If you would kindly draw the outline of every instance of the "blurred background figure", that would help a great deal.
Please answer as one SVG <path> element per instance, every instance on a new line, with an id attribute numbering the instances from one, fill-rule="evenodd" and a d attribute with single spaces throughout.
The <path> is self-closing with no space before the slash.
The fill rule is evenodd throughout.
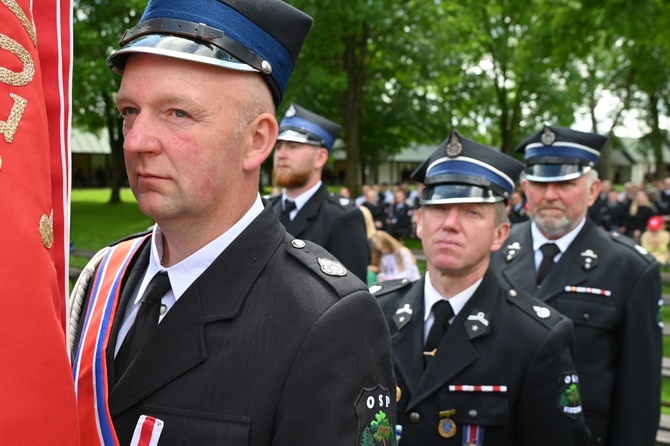
<path id="1" fill-rule="evenodd" d="M 667 265 L 669 258 L 668 246 L 670 242 L 670 232 L 665 229 L 665 224 L 663 218 L 660 216 L 651 216 L 647 222 L 646 230 L 641 234 L 641 244 L 650 254 L 654 256 L 661 265 Z"/>
<path id="2" fill-rule="evenodd" d="M 603 222 L 603 228 L 608 231 L 613 232 L 619 232 L 624 231 L 628 216 L 628 210 L 624 204 L 619 201 L 618 191 L 612 190 L 608 194 L 605 209 L 605 218 Z"/>
<path id="3" fill-rule="evenodd" d="M 511 224 L 517 223 L 528 220 L 529 218 L 527 214 L 525 198 L 522 192 L 517 190 L 512 193 L 507 207 L 508 211 L 508 217 Z"/>
<path id="4" fill-rule="evenodd" d="M 380 200 L 378 192 L 373 188 L 368 188 L 365 192 L 365 199 L 361 206 L 362 207 L 366 207 L 371 213 L 376 229 L 386 230 L 386 222 L 389 206 L 384 201 Z"/>
<path id="5" fill-rule="evenodd" d="M 377 280 L 381 281 L 393 279 L 406 278 L 412 281 L 418 280 L 421 276 L 416 262 L 416 258 L 411 251 L 395 238 L 385 231 L 377 230 L 371 237 L 373 251 L 372 252 L 372 260 L 370 269 L 377 274 Z"/>
<path id="6" fill-rule="evenodd" d="M 626 234 L 637 242 L 639 242 L 641 234 L 646 228 L 648 219 L 657 214 L 656 206 L 651 202 L 647 193 L 644 189 L 642 189 L 637 191 L 634 195 L 628 211 L 629 215 L 628 221 L 626 227 Z"/>
<path id="7" fill-rule="evenodd" d="M 372 215 L 369 209 L 364 206 L 360 206 L 359 208 L 363 214 L 365 222 L 367 238 L 368 238 L 368 243 L 370 247 L 371 256 L 368 260 L 367 279 L 366 284 L 371 285 L 377 281 L 377 273 L 376 275 L 377 268 L 371 268 L 373 247 L 372 242 L 372 238 L 377 231 Z"/>
<path id="8" fill-rule="evenodd" d="M 387 221 L 388 232 L 394 237 L 401 242 L 412 237 L 413 235 L 412 216 L 414 212 L 414 208 L 412 203 L 407 197 L 406 192 L 402 189 L 398 188 L 393 193 L 394 198 L 389 210 L 389 214 Z"/>

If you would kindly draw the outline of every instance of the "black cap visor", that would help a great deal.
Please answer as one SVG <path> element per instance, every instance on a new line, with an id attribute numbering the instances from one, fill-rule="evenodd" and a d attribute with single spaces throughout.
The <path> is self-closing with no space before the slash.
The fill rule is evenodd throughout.
<path id="1" fill-rule="evenodd" d="M 459 184 L 437 184 L 435 185 L 426 185 L 421 200 L 421 205 L 453 204 L 458 203 L 492 203 L 504 201 L 504 197 L 500 196 L 489 189 L 473 185 Z"/>
<path id="2" fill-rule="evenodd" d="M 204 42 L 197 42 L 187 38 L 164 34 L 147 34 L 132 41 L 111 55 L 107 60 L 108 67 L 118 73 L 122 73 L 128 56 L 133 53 L 142 53 L 159 55 L 208 64 L 230 69 L 241 71 L 258 72 L 255 68 L 235 58 L 225 51 L 218 47 Z"/>
<path id="3" fill-rule="evenodd" d="M 531 181 L 538 182 L 555 182 L 566 181 L 578 178 L 585 174 L 591 170 L 591 166 L 588 166 L 576 164 L 534 164 L 527 167 L 524 171 L 525 178 Z"/>

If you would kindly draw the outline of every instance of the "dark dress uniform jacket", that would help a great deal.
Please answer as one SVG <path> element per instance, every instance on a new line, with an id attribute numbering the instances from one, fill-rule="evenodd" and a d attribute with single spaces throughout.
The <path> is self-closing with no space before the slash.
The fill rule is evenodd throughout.
<path id="1" fill-rule="evenodd" d="M 353 204 L 349 199 L 349 205 L 341 204 L 339 196 L 330 194 L 323 183 L 313 195 L 297 213 L 295 217 L 286 227 L 287 232 L 298 238 L 311 241 L 323 247 L 337 258 L 350 271 L 364 282 L 367 282 L 367 268 L 370 257 L 370 248 L 367 237 L 364 218 L 361 212 Z M 282 209 L 281 196 L 274 196 L 270 198 L 276 215 L 279 219 Z"/>
<path id="2" fill-rule="evenodd" d="M 574 377 L 574 365 L 572 360 L 573 330 L 571 322 L 529 295 L 503 290 L 492 272 L 487 272 L 478 288 L 453 321 L 424 370 L 423 340 L 424 326 L 424 278 L 400 289 L 378 297 L 392 335 L 394 364 L 400 393 L 397 420 L 402 426 L 402 435 L 399 444 L 403 446 L 429 446 L 469 444 L 461 438 L 467 425 L 477 425 L 484 428 L 483 446 L 560 446 L 583 445 L 588 444 L 588 432 L 578 408 L 572 415 L 565 415 L 559 403 L 565 377 Z M 438 432 L 439 411 L 456 410 L 450 418 L 456 423 L 457 431 L 452 438 L 443 438 Z M 450 389 L 450 385 L 468 385 L 507 386 L 507 392 L 461 392 Z M 479 315 L 487 319 L 488 325 L 468 318 Z"/>
<path id="3" fill-rule="evenodd" d="M 354 446 L 365 421 L 357 400 L 366 390 L 376 394 L 388 388 L 391 404 L 388 409 L 373 407 L 374 413 L 384 409 L 393 418 L 395 409 L 395 382 L 391 363 L 390 337 L 377 301 L 351 273 L 343 277 L 326 274 L 319 266 L 318 259 L 333 257 L 313 243 L 295 244 L 276 219 L 270 206 L 265 209 L 187 290 L 165 316 L 150 339 L 119 381 L 111 375 L 109 405 L 121 446 L 128 445 L 140 414 L 155 416 L 165 422 L 159 445 L 306 445 L 325 442 L 330 445 Z M 115 343 L 127 303 L 148 262 L 150 244 L 146 243 L 125 278 L 119 309 L 106 355 L 112 374 Z"/>
<path id="4" fill-rule="evenodd" d="M 592 444 L 614 446 L 653 445 L 658 427 L 662 352 L 662 335 L 658 320 L 659 302 L 661 291 L 659 265 L 647 254 L 626 237 L 607 233 L 599 228 L 588 218 L 583 228 L 546 277 L 541 287 L 537 288 L 535 282 L 533 249 L 530 222 L 515 225 L 502 249 L 494 254 L 491 268 L 498 274 L 504 285 L 529 292 L 571 319 L 575 325 L 576 341 L 576 365 L 582 383 L 584 411 L 587 423 L 592 434 Z M 609 296 L 597 294 L 598 289 L 610 292 Z M 586 291 L 587 286 L 597 290 Z"/>

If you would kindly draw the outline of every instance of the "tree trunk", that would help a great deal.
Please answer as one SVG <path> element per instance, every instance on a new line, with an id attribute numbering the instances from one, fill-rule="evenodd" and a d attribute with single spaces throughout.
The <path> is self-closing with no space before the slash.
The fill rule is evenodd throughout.
<path id="1" fill-rule="evenodd" d="M 659 107 L 658 107 L 660 99 L 657 93 L 649 94 L 649 107 L 651 126 L 651 136 L 653 151 L 655 158 L 655 179 L 659 180 L 664 179 L 667 175 L 667 169 L 663 155 L 663 150 L 664 136 L 662 131 L 659 126 Z"/>
<path id="2" fill-rule="evenodd" d="M 367 58 L 367 42 L 369 34 L 368 26 L 365 22 L 360 36 L 352 34 L 347 37 L 344 58 L 344 67 L 347 73 L 348 83 L 344 96 L 343 113 L 343 118 L 346 135 L 345 140 L 347 154 L 344 185 L 352 192 L 352 196 L 356 196 L 359 190 L 360 140 L 360 126 L 362 110 L 363 88 L 365 77 Z"/>

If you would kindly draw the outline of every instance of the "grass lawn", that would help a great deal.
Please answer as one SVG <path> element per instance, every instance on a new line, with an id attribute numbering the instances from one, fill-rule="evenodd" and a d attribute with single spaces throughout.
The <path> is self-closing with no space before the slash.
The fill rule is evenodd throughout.
<path id="1" fill-rule="evenodd" d="M 84 250 L 96 251 L 105 246 L 128 235 L 144 230 L 153 224 L 153 220 L 141 214 L 130 189 L 123 189 L 121 195 L 123 202 L 118 204 L 108 204 L 110 193 L 110 189 L 74 189 L 72 193 L 71 214 L 71 240 L 76 248 Z M 83 267 L 87 263 L 87 259 L 71 256 L 70 261 L 72 266 Z"/>

